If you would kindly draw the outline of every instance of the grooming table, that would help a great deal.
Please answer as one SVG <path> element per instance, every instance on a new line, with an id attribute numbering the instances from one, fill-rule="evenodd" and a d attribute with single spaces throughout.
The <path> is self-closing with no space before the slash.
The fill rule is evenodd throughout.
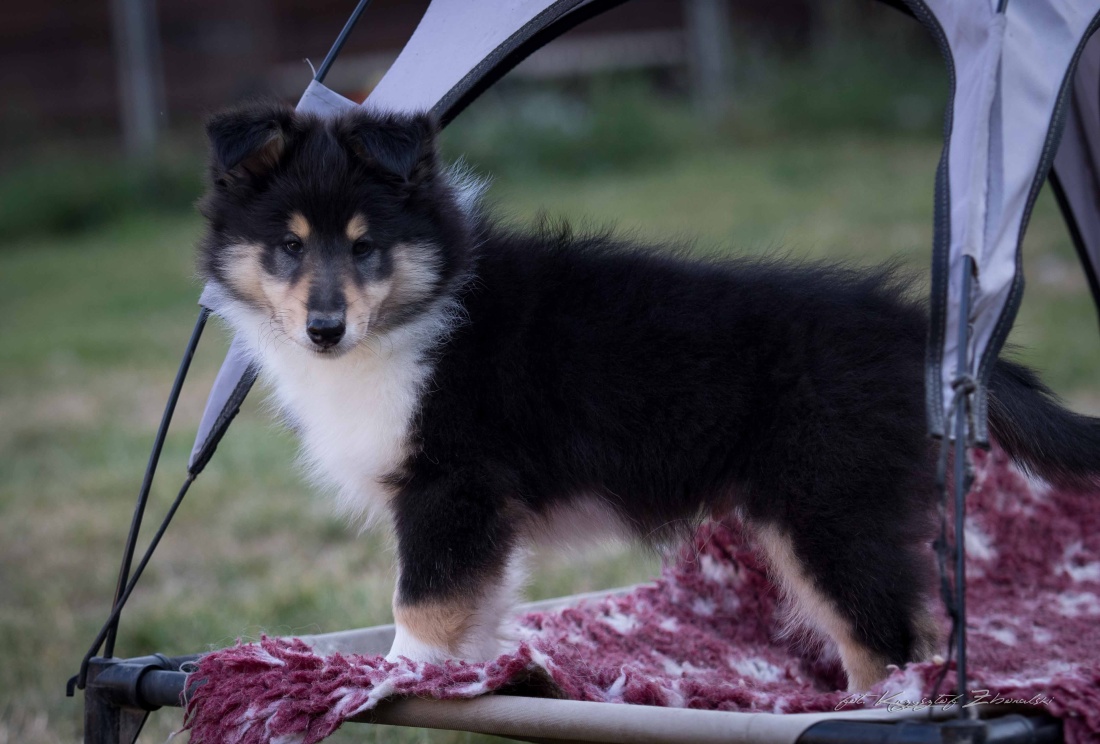
<path id="1" fill-rule="evenodd" d="M 393 625 L 240 645 L 184 660 L 152 657 L 128 661 L 96 660 L 89 675 L 88 698 L 128 705 L 135 721 L 144 716 L 141 708 L 178 704 L 187 681 L 180 662 L 191 662 L 187 722 L 197 743 L 239 740 L 247 744 L 320 740 L 346 723 L 365 722 L 465 730 L 535 741 L 955 741 L 977 736 L 1023 742 L 1094 740 L 1100 728 L 1100 503 L 1097 493 L 1051 488 L 1022 474 L 999 449 L 976 455 L 977 472 L 967 532 L 976 548 L 968 556 L 970 618 L 972 718 L 958 716 L 960 705 L 920 703 L 951 691 L 958 664 L 933 659 L 895 670 L 862 701 L 851 701 L 837 660 L 784 633 L 782 601 L 746 530 L 735 520 L 705 524 L 652 583 L 525 605 L 511 626 L 520 646 L 486 665 L 451 662 L 444 666 L 382 661 L 393 638 Z M 89 742 L 116 744 L 121 740 L 110 735 Z M 1016 705 L 993 704 L 995 696 Z"/>
<path id="2" fill-rule="evenodd" d="M 349 719 L 350 724 L 360 723 L 464 731 L 530 742 L 653 744 L 835 744 L 854 741 L 871 742 L 905 741 L 911 744 L 959 740 L 956 735 L 977 730 L 989 744 L 1052 744 L 1063 740 L 1058 720 L 1032 713 L 1013 713 L 1009 707 L 988 707 L 981 721 L 959 721 L 952 712 L 873 709 L 831 713 L 753 713 L 667 708 L 541 698 L 502 694 L 462 700 L 395 699 L 382 702 L 377 708 Z M 116 744 L 133 741 L 151 707 L 180 707 L 187 675 L 177 667 L 196 662 L 197 656 L 175 658 L 93 659 L 86 694 L 88 717 L 85 744 Z M 381 626 L 299 637 L 320 653 L 386 654 L 393 639 L 394 625 Z M 606 596 L 609 592 L 595 592 L 522 605 L 520 612 L 543 612 Z"/>

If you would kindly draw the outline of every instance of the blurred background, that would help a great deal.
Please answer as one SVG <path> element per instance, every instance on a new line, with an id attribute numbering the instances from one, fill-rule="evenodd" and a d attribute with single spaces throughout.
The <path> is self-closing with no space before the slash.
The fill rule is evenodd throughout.
<path id="1" fill-rule="evenodd" d="M 297 100 L 355 4 L 352 0 L 120 0 L 84 2 L 4 2 L 0 33 L 0 339 L 0 743 L 79 741 L 81 701 L 64 698 L 64 685 L 107 612 L 130 515 L 157 422 L 198 306 L 192 251 L 200 226 L 192 205 L 201 192 L 205 162 L 202 117 L 222 106 L 256 94 Z M 701 251 L 841 259 L 866 265 L 895 258 L 923 279 L 930 261 L 933 187 L 948 80 L 938 53 L 915 20 L 873 0 L 632 0 L 563 36 L 527 60 L 459 116 L 443 137 L 444 152 L 494 179 L 489 197 L 499 215 L 521 223 L 545 213 L 652 239 L 694 240 Z M 195 485 L 122 618 L 118 654 L 189 653 L 268 633 L 315 633 L 389 622 L 393 556 L 384 534 L 361 535 L 335 518 L 294 467 L 294 444 L 254 394 L 213 461 Z M 1044 188 L 1024 244 L 1028 291 L 1011 342 L 1077 410 L 1100 413 L 1100 362 L 1096 313 L 1054 201 Z M 367 95 L 417 24 L 426 1 L 375 0 L 326 82 L 356 101 Z M 580 555 L 535 555 L 529 596 L 539 598 L 631 583 L 659 570 L 656 556 L 612 546 Z M 147 519 L 157 521 L 176 491 L 203 402 L 226 345 L 225 332 L 211 324 L 178 408 Z M 336 736 L 339 741 L 482 741 L 482 737 L 360 726 Z M 179 710 L 154 713 L 142 741 L 162 741 L 180 722 Z"/>

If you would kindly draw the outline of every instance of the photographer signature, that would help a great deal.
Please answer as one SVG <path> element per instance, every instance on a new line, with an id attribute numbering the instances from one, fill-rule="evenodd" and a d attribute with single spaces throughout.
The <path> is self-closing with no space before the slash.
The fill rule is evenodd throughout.
<path id="1" fill-rule="evenodd" d="M 884 707 L 891 712 L 908 710 L 917 711 L 939 708 L 947 710 L 960 704 L 961 696 L 956 694 L 941 694 L 934 698 L 926 697 L 915 701 L 903 697 L 904 693 L 885 691 L 877 694 L 865 693 L 851 695 L 841 700 L 834 709 L 838 711 L 851 706 L 874 707 Z M 1053 702 L 1053 697 L 1041 694 L 1037 694 L 1030 698 L 1019 698 L 1006 696 L 987 690 L 971 690 L 968 695 L 968 699 L 961 707 L 969 708 L 981 705 L 1016 705 L 1045 706 Z"/>

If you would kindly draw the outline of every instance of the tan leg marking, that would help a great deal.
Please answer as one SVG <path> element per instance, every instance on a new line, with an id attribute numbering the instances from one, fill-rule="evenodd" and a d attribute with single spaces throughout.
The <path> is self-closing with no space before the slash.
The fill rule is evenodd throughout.
<path id="1" fill-rule="evenodd" d="M 858 642 L 851 623 L 840 615 L 830 600 L 818 589 L 806 574 L 801 562 L 795 554 L 790 539 L 773 526 L 755 526 L 755 531 L 786 596 L 793 604 L 794 622 L 807 624 L 826 634 L 836 642 L 848 679 L 848 691 L 864 691 L 887 676 L 887 660 Z"/>
<path id="2" fill-rule="evenodd" d="M 474 608 L 461 601 L 452 602 L 431 602 L 412 605 L 394 605 L 394 615 L 396 623 L 402 626 L 419 642 L 437 648 L 446 650 L 453 655 L 457 655 L 463 642 L 471 629 L 475 613 Z"/>
<path id="3" fill-rule="evenodd" d="M 913 618 L 913 631 L 915 638 L 913 653 L 914 661 L 926 661 L 931 659 L 940 652 L 942 639 L 940 625 L 933 613 L 927 607 L 922 607 Z"/>

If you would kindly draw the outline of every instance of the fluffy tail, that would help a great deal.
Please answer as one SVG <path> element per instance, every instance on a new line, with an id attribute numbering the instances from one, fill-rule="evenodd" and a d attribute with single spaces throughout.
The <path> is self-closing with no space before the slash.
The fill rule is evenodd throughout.
<path id="1" fill-rule="evenodd" d="M 1015 363 L 998 360 L 990 380 L 989 421 L 991 434 L 1013 460 L 1026 470 L 1054 484 L 1078 486 L 1100 486 L 1100 419 L 1077 414 L 1066 409 L 1054 393 L 1041 382 L 1033 371 Z"/>

